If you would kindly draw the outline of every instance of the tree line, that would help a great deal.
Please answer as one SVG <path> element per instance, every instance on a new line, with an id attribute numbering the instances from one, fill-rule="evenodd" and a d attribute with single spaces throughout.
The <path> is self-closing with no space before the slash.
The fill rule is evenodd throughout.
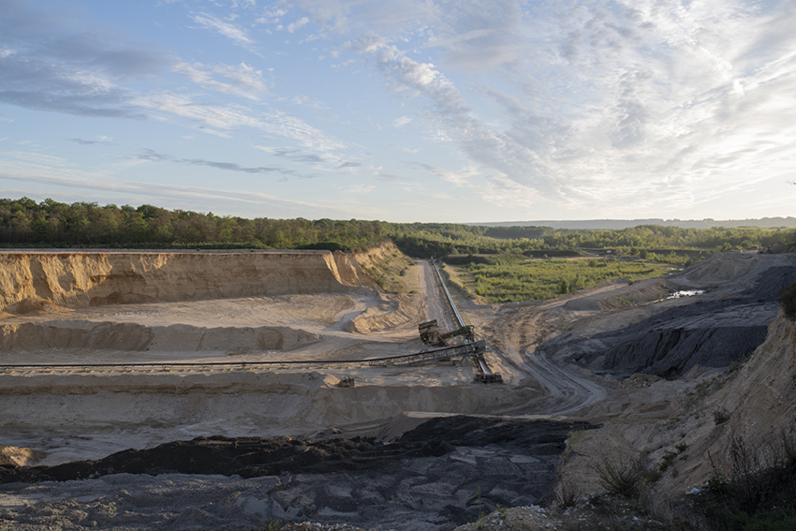
<path id="1" fill-rule="evenodd" d="M 147 204 L 137 206 L 100 205 L 92 202 L 61 203 L 51 199 L 38 202 L 24 196 L 20 199 L 0 199 L 0 246 L 175 248 L 190 247 L 213 248 L 362 249 L 390 239 L 405 253 L 416 257 L 489 254 L 527 254 L 543 251 L 572 251 L 583 248 L 614 249 L 620 254 L 634 254 L 647 249 L 693 249 L 709 251 L 766 247 L 779 243 L 790 245 L 795 244 L 793 229 L 748 227 L 698 229 L 648 225 L 618 230 L 595 230 L 553 229 L 549 227 L 492 227 L 442 223 L 396 223 L 362 220 L 244 218 L 180 210 L 170 210 Z"/>

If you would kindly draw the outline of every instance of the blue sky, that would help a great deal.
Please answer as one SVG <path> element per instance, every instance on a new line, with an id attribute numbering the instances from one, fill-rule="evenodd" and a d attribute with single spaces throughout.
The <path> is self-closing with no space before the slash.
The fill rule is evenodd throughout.
<path id="1" fill-rule="evenodd" d="M 793 2 L 675 1 L 666 0 L 534 2 L 486 0 L 303 0 L 276 2 L 257 0 L 24 1 L 0 0 L 0 196 L 154 206 L 248 217 L 468 222 L 550 219 L 647 218 L 734 219 L 796 215 L 796 7 Z"/>

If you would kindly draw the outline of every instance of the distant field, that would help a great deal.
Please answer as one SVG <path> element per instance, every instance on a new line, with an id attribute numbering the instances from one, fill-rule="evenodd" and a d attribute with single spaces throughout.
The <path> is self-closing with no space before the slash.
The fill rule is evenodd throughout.
<path id="1" fill-rule="evenodd" d="M 682 269 L 683 259 L 675 255 L 672 263 L 634 258 L 556 258 L 540 259 L 526 258 L 494 259 L 494 263 L 476 263 L 452 266 L 448 264 L 448 269 L 453 269 L 452 280 L 470 295 L 488 303 L 498 303 L 555 298 L 559 295 L 590 287 L 608 279 L 625 278 L 631 281 L 646 278 L 662 276 L 672 271 Z"/>

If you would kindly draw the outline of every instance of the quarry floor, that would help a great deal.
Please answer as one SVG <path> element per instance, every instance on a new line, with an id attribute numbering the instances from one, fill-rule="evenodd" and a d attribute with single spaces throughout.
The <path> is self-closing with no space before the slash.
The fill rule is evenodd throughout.
<path id="1" fill-rule="evenodd" d="M 149 449 L 163 443 L 210 436 L 313 439 L 369 437 L 384 443 L 394 442 L 430 419 L 458 415 L 542 427 L 544 422 L 589 423 L 575 431 L 549 429 L 554 451 L 489 441 L 463 443 L 442 457 L 407 457 L 370 469 L 287 474 L 247 479 L 233 476 L 171 474 L 156 476 L 119 474 L 68 482 L 13 483 L 0 486 L 0 529 L 202 529 L 261 529 L 269 520 L 346 522 L 368 529 L 451 529 L 500 506 L 534 506 L 552 501 L 558 477 L 576 478 L 581 494 L 600 489 L 593 463 L 612 456 L 635 455 L 639 447 L 654 442 L 653 458 L 686 437 L 714 429 L 707 404 L 698 415 L 682 398 L 721 372 L 719 368 L 697 367 L 678 378 L 665 379 L 645 374 L 621 379 L 593 363 L 586 367 L 546 353 L 537 347 L 569 332 L 591 335 L 632 325 L 665 308 L 687 307 L 695 298 L 661 300 L 659 279 L 634 284 L 615 282 L 551 301 L 480 306 L 454 292 L 460 310 L 488 345 L 487 362 L 504 377 L 504 385 L 474 384 L 474 369 L 467 360 L 453 364 L 387 368 L 315 367 L 310 370 L 135 370 L 13 371 L 0 374 L 0 401 L 3 413 L 0 447 L 20 465 L 56 465 L 79 460 L 96 460 L 128 448 Z M 3 324 L 35 325 L 28 348 L 2 352 L 3 363 L 110 363 L 188 361 L 358 360 L 411 353 L 426 348 L 417 337 L 417 323 L 432 317 L 449 324 L 444 304 L 427 263 L 421 262 L 407 273 L 409 295 L 395 296 L 362 289 L 347 292 L 114 305 L 5 317 Z M 727 299 L 744 291 L 754 266 L 730 257 L 711 272 L 677 278 L 666 289 L 705 289 L 701 301 Z M 137 325 L 112 329 L 120 349 L 99 349 L 71 345 L 68 334 L 114 325 Z M 670 478 L 668 488 L 684 491 L 703 473 L 698 462 L 682 462 L 680 479 Z M 241 331 L 267 329 L 280 333 L 280 348 L 265 348 Z M 35 336 L 56 328 L 67 346 L 43 346 Z M 135 350 L 143 330 L 156 339 L 157 348 Z M 354 377 L 355 387 L 338 387 L 343 377 Z M 793 257 L 780 261 L 792 268 Z"/>

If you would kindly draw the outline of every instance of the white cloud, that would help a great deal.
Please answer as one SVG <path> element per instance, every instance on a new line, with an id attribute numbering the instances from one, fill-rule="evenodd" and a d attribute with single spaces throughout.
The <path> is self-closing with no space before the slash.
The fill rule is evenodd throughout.
<path id="1" fill-rule="evenodd" d="M 74 142 L 83 145 L 89 145 L 102 144 L 107 145 L 112 143 L 113 138 L 103 135 L 96 137 L 96 139 L 92 140 L 78 138 L 74 138 L 68 139 Z"/>
<path id="2" fill-rule="evenodd" d="M 206 125 L 223 134 L 227 131 L 241 127 L 250 127 L 298 141 L 300 145 L 318 151 L 332 151 L 345 148 L 347 144 L 336 138 L 327 135 L 297 118 L 276 110 L 259 114 L 246 107 L 231 105 L 222 106 L 201 104 L 187 97 L 166 93 L 156 95 L 136 97 L 131 103 L 146 108 L 189 119 Z"/>
<path id="3" fill-rule="evenodd" d="M 391 146 L 396 147 L 396 148 L 411 154 L 416 154 L 418 153 L 418 149 L 413 149 L 402 146 L 398 144 L 390 144 Z"/>
<path id="4" fill-rule="evenodd" d="M 274 10 L 269 10 L 264 12 L 262 16 L 255 21 L 256 23 L 265 24 L 275 24 L 279 22 L 281 18 L 289 12 L 283 9 L 276 9 Z"/>
<path id="5" fill-rule="evenodd" d="M 288 24 L 287 29 L 289 33 L 294 33 L 294 31 L 301 29 L 309 23 L 309 17 L 303 17 L 296 22 Z"/>
<path id="6" fill-rule="evenodd" d="M 373 185 L 359 184 L 350 187 L 345 190 L 345 193 L 361 195 L 370 193 L 377 188 Z"/>
<path id="7" fill-rule="evenodd" d="M 268 146 L 261 146 L 255 145 L 254 148 L 263 151 L 267 153 L 274 153 L 278 151 L 283 148 Z"/>
<path id="8" fill-rule="evenodd" d="M 404 127 L 402 126 L 406 125 L 412 121 L 412 118 L 405 116 L 400 117 L 402 118 L 395 119 L 393 123 L 394 127 L 399 128 Z"/>
<path id="9" fill-rule="evenodd" d="M 426 164 L 420 164 L 420 166 L 438 177 L 459 187 L 471 184 L 471 179 L 475 176 L 479 174 L 479 172 L 474 166 L 457 172 L 441 168 Z"/>

